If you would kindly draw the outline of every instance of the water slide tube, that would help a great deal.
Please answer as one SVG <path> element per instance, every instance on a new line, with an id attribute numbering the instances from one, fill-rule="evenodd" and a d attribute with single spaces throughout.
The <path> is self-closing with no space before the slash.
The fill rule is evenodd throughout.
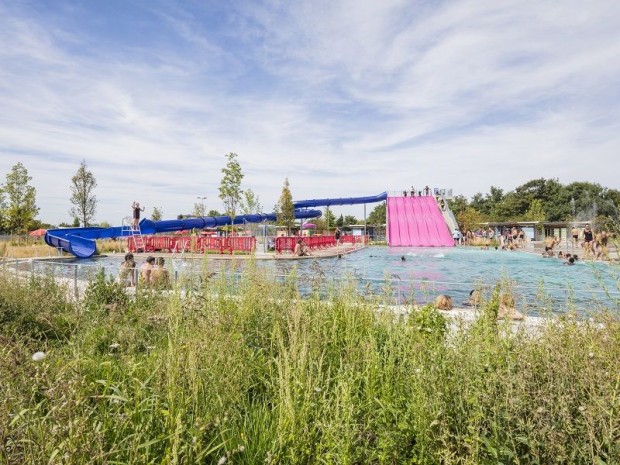
<path id="1" fill-rule="evenodd" d="M 128 236 L 127 230 L 121 227 L 100 228 L 96 227 L 87 227 L 85 228 L 73 228 L 50 230 L 45 234 L 45 241 L 48 245 L 72 254 L 79 258 L 90 258 L 96 253 L 96 239 L 115 238 Z M 189 229 L 202 229 L 233 224 L 256 223 L 267 221 L 276 221 L 276 213 L 260 214 L 238 215 L 232 219 L 228 216 L 189 218 L 185 219 L 154 221 L 144 218 L 140 223 L 141 234 L 148 235 L 158 233 Z M 318 206 L 347 205 L 378 202 L 387 198 L 388 194 L 384 193 L 376 196 L 351 198 L 306 200 L 294 202 L 296 219 L 307 219 L 321 217 L 322 211 L 307 208 Z"/>
<path id="2" fill-rule="evenodd" d="M 347 198 L 323 199 L 314 199 L 297 201 L 293 202 L 295 209 L 304 208 L 308 208 L 320 206 L 343 205 L 352 205 L 370 203 L 374 203 L 386 200 L 387 198 L 387 191 L 374 196 Z"/>

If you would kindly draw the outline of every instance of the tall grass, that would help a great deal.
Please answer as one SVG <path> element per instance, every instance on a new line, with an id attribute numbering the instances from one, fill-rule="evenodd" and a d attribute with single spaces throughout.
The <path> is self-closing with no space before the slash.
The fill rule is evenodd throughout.
<path id="1" fill-rule="evenodd" d="M 620 354 L 620 326 L 615 315 L 601 314 L 598 322 L 559 318 L 533 334 L 514 332 L 496 320 L 499 291 L 488 300 L 479 319 L 466 328 L 458 325 L 450 333 L 444 316 L 426 306 L 403 321 L 387 311 L 377 312 L 388 300 L 383 295 L 359 296 L 350 283 L 302 299 L 297 292 L 297 279 L 293 273 L 283 284 L 249 264 L 239 282 L 233 275 L 206 276 L 194 291 L 165 294 L 143 291 L 131 299 L 115 284 L 100 277 L 77 305 L 64 300 L 65 293 L 49 280 L 21 282 L 0 274 L 0 381 L 0 464 L 88 463 L 165 464 L 232 463 L 242 464 L 381 463 L 477 464 L 482 463 L 620 463 L 619 377 L 616 367 Z M 34 362 L 31 355 L 40 349 L 48 353 L 44 361 Z"/>

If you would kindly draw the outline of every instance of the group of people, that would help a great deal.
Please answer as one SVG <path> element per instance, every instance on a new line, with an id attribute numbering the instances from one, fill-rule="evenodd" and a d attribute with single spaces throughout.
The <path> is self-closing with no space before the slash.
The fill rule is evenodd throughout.
<path id="1" fill-rule="evenodd" d="M 525 318 L 523 314 L 516 310 L 515 300 L 512 294 L 506 292 L 502 292 L 499 297 L 499 305 L 497 317 L 499 319 L 522 320 Z M 448 295 L 438 295 L 433 304 L 434 307 L 439 310 L 453 310 L 453 299 Z M 463 302 L 463 306 L 477 308 L 482 304 L 482 292 L 478 289 L 474 289 L 470 291 L 468 301 Z"/>
<path id="2" fill-rule="evenodd" d="M 560 251 L 556 254 L 551 247 L 545 245 L 545 250 L 541 254 L 543 258 L 557 258 L 563 260 L 565 265 L 574 265 L 579 258 L 577 254 L 564 253 Z"/>
<path id="3" fill-rule="evenodd" d="M 597 233 L 593 231 L 589 224 L 586 224 L 584 229 L 580 232 L 576 227 L 572 228 L 571 233 L 574 246 L 582 245 L 584 257 L 596 260 L 609 258 L 608 243 L 610 235 L 607 231 L 603 230 Z"/>
<path id="4" fill-rule="evenodd" d="M 126 286 L 134 287 L 136 284 L 136 274 L 139 281 L 140 285 L 149 287 L 160 288 L 170 288 L 170 278 L 168 270 L 165 267 L 165 259 L 161 257 L 148 256 L 145 261 L 139 269 L 139 273 L 137 273 L 138 267 L 132 253 L 127 253 L 120 268 L 119 277 L 120 282 Z"/>
<path id="5" fill-rule="evenodd" d="M 572 243 L 574 248 L 581 248 L 583 251 L 582 255 L 584 259 L 589 259 L 600 260 L 609 259 L 609 254 L 608 245 L 610 234 L 606 231 L 601 231 L 596 234 L 589 224 L 586 224 L 583 230 L 579 230 L 576 226 L 571 229 Z M 545 249 L 542 253 L 543 257 L 555 257 L 568 259 L 572 257 L 577 259 L 577 254 L 564 253 L 560 251 L 556 253 L 554 249 L 556 245 L 560 246 L 561 242 L 556 236 L 550 236 L 545 239 Z"/>
<path id="6" fill-rule="evenodd" d="M 410 190 L 403 190 L 403 196 L 406 197 L 409 195 L 412 197 L 419 196 L 430 196 L 431 194 L 431 190 L 429 186 L 424 186 L 426 187 L 422 190 L 418 191 L 417 192 L 413 186 L 411 186 Z"/>

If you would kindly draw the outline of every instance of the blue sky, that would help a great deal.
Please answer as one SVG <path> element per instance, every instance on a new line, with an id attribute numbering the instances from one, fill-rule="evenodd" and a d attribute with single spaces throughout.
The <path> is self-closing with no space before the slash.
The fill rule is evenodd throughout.
<path id="1" fill-rule="evenodd" d="M 69 220 L 70 179 L 84 159 L 97 179 L 99 205 L 96 220 L 119 225 L 134 200 L 163 210 L 166 219 L 191 210 L 198 196 L 207 196 L 207 208 L 223 209 L 217 191 L 226 152 L 237 152 L 245 176 L 243 185 L 257 193 L 267 212 L 276 203 L 287 176 L 295 199 L 364 196 L 416 186 L 450 187 L 469 197 L 494 185 L 509 190 L 535 177 L 558 178 L 561 182 L 590 181 L 618 189 L 620 137 L 620 2 L 610 0 L 578 1 L 388 1 L 126 1 L 0 1 L 0 179 L 19 161 L 25 164 L 36 188 L 41 220 L 56 223 Z M 344 207 L 335 211 L 362 216 L 361 207 Z"/>

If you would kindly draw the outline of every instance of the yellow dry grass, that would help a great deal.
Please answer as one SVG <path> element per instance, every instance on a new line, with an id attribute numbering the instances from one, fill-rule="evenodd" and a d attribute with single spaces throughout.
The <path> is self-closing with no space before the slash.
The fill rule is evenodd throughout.
<path id="1" fill-rule="evenodd" d="M 29 244 L 17 245 L 13 245 L 6 241 L 0 243 L 0 257 L 12 259 L 56 256 L 57 254 L 56 250 L 43 242 L 37 242 Z"/>

